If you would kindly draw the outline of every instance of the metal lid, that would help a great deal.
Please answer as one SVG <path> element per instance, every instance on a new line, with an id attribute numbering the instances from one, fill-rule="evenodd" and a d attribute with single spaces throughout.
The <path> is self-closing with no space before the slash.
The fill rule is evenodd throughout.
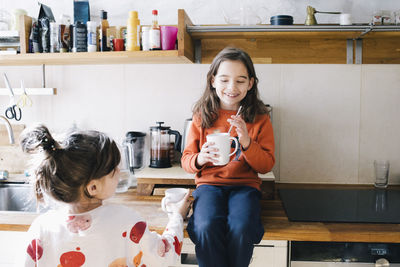
<path id="1" fill-rule="evenodd" d="M 153 126 L 149 128 L 152 130 L 167 130 L 171 128 L 168 126 L 163 126 L 161 125 L 165 123 L 163 122 L 155 122 L 160 125 L 156 126 Z"/>
<path id="2" fill-rule="evenodd" d="M 132 131 L 128 132 L 127 131 L 126 136 L 127 138 L 142 137 L 146 136 L 146 133 L 142 132 Z"/>

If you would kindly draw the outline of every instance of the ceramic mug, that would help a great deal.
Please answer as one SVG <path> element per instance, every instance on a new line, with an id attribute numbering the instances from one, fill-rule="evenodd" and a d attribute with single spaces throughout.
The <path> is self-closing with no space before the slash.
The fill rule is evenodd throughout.
<path id="1" fill-rule="evenodd" d="M 176 208 L 176 204 L 183 200 L 183 199 L 188 192 L 188 189 L 182 188 L 170 188 L 165 191 L 165 196 L 162 200 L 161 205 L 162 210 L 167 213 L 172 213 L 174 208 Z"/>
<path id="2" fill-rule="evenodd" d="M 235 154 L 239 146 L 238 142 L 236 138 L 230 136 L 229 133 L 216 133 L 208 135 L 207 136 L 207 142 L 212 142 L 214 143 L 213 147 L 217 147 L 218 151 L 214 153 L 219 155 L 217 163 L 214 163 L 214 165 L 219 166 L 226 165 L 230 161 L 230 157 L 234 154 Z M 233 140 L 235 144 L 235 148 L 233 152 L 230 153 L 231 149 L 231 140 Z"/>

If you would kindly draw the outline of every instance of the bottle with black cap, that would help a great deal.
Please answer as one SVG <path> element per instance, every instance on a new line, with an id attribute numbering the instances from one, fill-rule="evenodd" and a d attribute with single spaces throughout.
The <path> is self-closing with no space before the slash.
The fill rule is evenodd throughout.
<path id="1" fill-rule="evenodd" d="M 101 10 L 100 15 L 101 21 L 99 33 L 99 44 L 100 46 L 99 51 L 109 51 L 109 49 L 107 41 L 107 29 L 109 28 L 109 24 L 107 20 L 107 12 L 103 10 Z"/>

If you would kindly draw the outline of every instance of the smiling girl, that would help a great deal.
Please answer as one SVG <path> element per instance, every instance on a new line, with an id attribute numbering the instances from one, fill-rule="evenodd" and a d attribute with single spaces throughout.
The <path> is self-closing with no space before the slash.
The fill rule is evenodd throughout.
<path id="1" fill-rule="evenodd" d="M 193 111 L 193 122 L 189 132 L 187 144 L 182 157 L 182 167 L 188 172 L 196 174 L 195 179 L 197 187 L 193 194 L 194 198 L 194 212 L 189 221 L 187 229 L 190 237 L 196 246 L 196 256 L 200 267 L 210 267 L 214 266 L 223 267 L 248 266 L 252 255 L 254 244 L 260 242 L 264 232 L 260 217 L 260 188 L 261 180 L 257 173 L 266 173 L 271 170 L 275 162 L 274 151 L 274 142 L 272 126 L 264 103 L 259 99 L 257 86 L 258 82 L 252 61 L 246 52 L 235 48 L 226 48 L 219 53 L 212 62 L 207 77 L 207 84 L 204 94 L 196 104 Z M 231 125 L 234 126 L 230 134 L 238 139 L 240 147 L 234 159 L 224 166 L 213 166 L 218 157 L 214 144 L 206 141 L 206 135 L 218 132 L 227 132 Z M 235 116 L 241 105 L 243 109 L 239 115 Z"/>

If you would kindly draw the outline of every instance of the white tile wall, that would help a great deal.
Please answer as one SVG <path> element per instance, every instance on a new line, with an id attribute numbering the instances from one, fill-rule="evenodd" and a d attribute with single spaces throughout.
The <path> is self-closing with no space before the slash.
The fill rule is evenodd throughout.
<path id="1" fill-rule="evenodd" d="M 389 183 L 400 183 L 400 65 L 384 66 L 367 65 L 362 68 L 361 112 L 360 137 L 360 170 L 359 183 L 373 183 L 374 179 L 373 170 L 373 159 L 387 159 L 391 162 L 389 177 Z"/>
<path id="2" fill-rule="evenodd" d="M 400 115 L 400 82 L 400 65 L 256 65 L 259 82 L 260 95 L 264 102 L 273 105 L 273 123 L 276 142 L 276 151 L 277 163 L 273 170 L 279 181 L 288 182 L 325 183 L 373 183 L 372 162 L 374 158 L 387 158 L 391 161 L 390 182 L 400 184 L 400 124 L 398 123 Z M 23 109 L 23 118 L 21 123 L 43 122 L 56 132 L 61 132 L 75 124 L 80 128 L 104 130 L 120 143 L 125 133 L 130 130 L 149 132 L 149 127 L 155 125 L 156 121 L 164 121 L 170 128 L 183 132 L 183 121 L 191 116 L 191 108 L 203 91 L 208 65 L 192 64 L 172 65 L 116 65 L 46 66 L 47 87 L 57 87 L 57 96 L 32 96 L 33 107 Z M 6 71 L 13 85 L 18 86 L 20 77 L 24 79 L 26 86 L 41 87 L 41 67 L 0 67 L 0 72 Z M 9 101 L 8 97 L 4 96 L 0 98 L 0 109 L 4 110 Z M 5 85 L 0 78 L 0 87 Z"/>
<path id="3" fill-rule="evenodd" d="M 282 70 L 283 75 L 280 99 L 281 114 L 280 118 L 281 136 L 280 146 L 281 158 L 280 172 L 281 181 L 325 183 L 335 182 L 342 183 L 356 183 L 358 172 L 358 146 L 360 107 L 359 101 L 360 89 L 360 66 L 328 65 L 285 65 Z"/>

